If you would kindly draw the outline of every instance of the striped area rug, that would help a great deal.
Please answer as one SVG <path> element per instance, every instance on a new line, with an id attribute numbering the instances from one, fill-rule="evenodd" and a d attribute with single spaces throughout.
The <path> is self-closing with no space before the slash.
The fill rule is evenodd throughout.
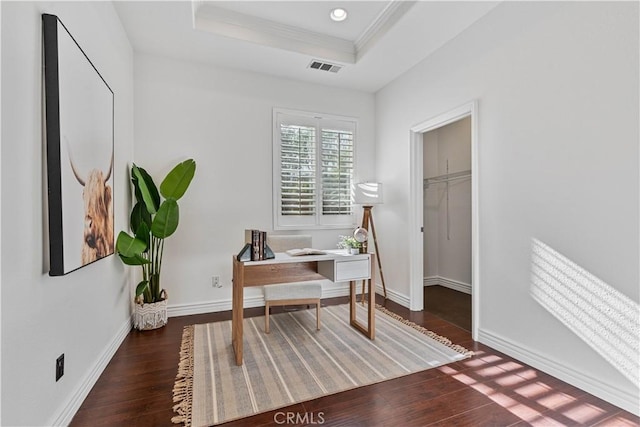
<path id="1" fill-rule="evenodd" d="M 244 364 L 236 367 L 231 342 L 231 321 L 188 326 L 184 328 L 179 370 L 174 389 L 174 411 L 178 414 L 171 421 L 189 426 L 209 426 L 271 410 L 334 393 L 403 376 L 466 358 L 471 352 L 419 326 L 405 320 L 381 307 L 376 310 L 376 339 L 371 341 L 349 325 L 349 305 L 322 307 L 321 331 L 315 330 L 315 309 L 282 313 L 271 316 L 271 334 L 264 334 L 264 317 L 244 318 Z M 358 318 L 365 323 L 366 308 L 358 304 Z"/>

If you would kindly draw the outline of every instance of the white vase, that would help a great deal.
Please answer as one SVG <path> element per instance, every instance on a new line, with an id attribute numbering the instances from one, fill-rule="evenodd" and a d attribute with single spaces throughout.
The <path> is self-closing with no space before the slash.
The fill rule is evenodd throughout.
<path id="1" fill-rule="evenodd" d="M 349 250 L 350 254 L 354 255 L 359 254 L 359 248 L 350 248 Z"/>
<path id="2" fill-rule="evenodd" d="M 153 303 L 140 304 L 136 303 L 134 305 L 134 328 L 140 330 L 153 330 L 165 326 L 167 323 L 167 297 L 164 300 Z"/>

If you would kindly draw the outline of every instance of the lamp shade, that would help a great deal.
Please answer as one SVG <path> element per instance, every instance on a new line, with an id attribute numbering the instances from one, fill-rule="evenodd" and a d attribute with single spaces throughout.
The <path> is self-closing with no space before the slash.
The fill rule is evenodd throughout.
<path id="1" fill-rule="evenodd" d="M 367 206 L 377 204 L 383 204 L 383 187 L 382 183 L 370 182 L 365 182 L 363 183 L 358 183 L 354 185 L 354 203 L 363 205 Z"/>

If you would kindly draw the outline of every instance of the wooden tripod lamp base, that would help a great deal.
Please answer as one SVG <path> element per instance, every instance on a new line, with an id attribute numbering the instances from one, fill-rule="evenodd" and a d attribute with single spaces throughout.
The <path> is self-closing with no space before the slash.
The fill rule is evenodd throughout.
<path id="1" fill-rule="evenodd" d="M 374 182 L 355 183 L 354 199 L 355 203 L 363 205 L 364 213 L 361 227 L 369 231 L 370 229 L 374 244 L 376 257 L 383 289 L 385 300 L 387 297 L 386 286 L 385 284 L 381 260 L 372 212 L 373 205 L 382 203 L 382 184 Z M 368 253 L 368 242 L 363 242 L 363 251 Z"/>

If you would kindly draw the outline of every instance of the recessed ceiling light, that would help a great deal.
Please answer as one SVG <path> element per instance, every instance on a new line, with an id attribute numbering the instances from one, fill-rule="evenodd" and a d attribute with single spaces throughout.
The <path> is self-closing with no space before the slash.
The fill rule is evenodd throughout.
<path id="1" fill-rule="evenodd" d="M 330 17 L 333 21 L 338 22 L 345 20 L 347 17 L 347 11 L 344 9 L 340 8 L 336 8 L 331 11 L 330 16 Z"/>

